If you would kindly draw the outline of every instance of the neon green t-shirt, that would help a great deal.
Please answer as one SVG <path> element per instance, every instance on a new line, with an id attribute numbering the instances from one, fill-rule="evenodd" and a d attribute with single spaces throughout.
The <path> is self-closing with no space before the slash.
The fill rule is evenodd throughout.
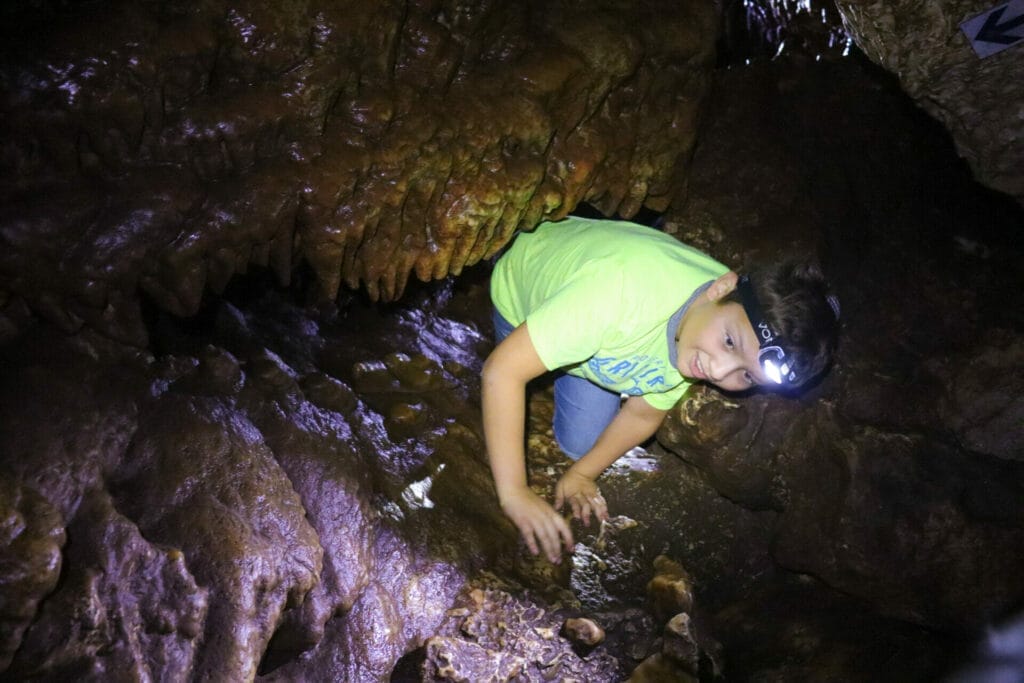
<path id="1" fill-rule="evenodd" d="M 491 279 L 491 298 L 498 312 L 515 327 L 526 320 L 537 353 L 547 369 L 561 369 L 614 392 L 643 396 L 653 408 L 670 409 L 691 384 L 677 371 L 674 335 L 678 322 L 691 301 L 728 268 L 703 253 L 655 229 L 623 221 L 596 220 L 572 217 L 561 221 L 542 223 L 532 232 L 522 233 L 496 264 Z"/>

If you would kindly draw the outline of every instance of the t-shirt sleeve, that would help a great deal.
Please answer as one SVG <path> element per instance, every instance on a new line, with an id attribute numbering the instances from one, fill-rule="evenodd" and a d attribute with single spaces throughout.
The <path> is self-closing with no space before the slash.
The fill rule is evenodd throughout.
<path id="1" fill-rule="evenodd" d="M 540 359 L 549 370 L 576 364 L 587 360 L 597 352 L 608 335 L 614 333 L 617 313 L 622 305 L 622 284 L 620 275 L 605 273 L 579 273 L 527 316 L 526 320 L 532 341 Z"/>

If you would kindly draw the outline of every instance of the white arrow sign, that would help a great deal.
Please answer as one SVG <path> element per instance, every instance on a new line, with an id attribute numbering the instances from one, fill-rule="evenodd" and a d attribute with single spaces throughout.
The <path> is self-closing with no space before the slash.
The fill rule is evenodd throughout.
<path id="1" fill-rule="evenodd" d="M 1024 0 L 1012 0 L 1012 1 L 996 7 L 963 21 L 959 26 L 980 58 L 985 58 L 1024 41 Z"/>

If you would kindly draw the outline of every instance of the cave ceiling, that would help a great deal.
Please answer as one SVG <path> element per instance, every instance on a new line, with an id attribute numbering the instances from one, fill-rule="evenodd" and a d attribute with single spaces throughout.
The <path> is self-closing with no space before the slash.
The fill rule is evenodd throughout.
<path id="1" fill-rule="evenodd" d="M 251 265 L 271 268 L 285 285 L 299 263 L 312 269 L 324 297 L 334 298 L 341 287 L 364 288 L 372 299 L 397 299 L 411 275 L 425 281 L 456 273 L 497 251 L 517 229 L 529 229 L 542 219 L 562 217 L 584 199 L 607 213 L 635 214 L 643 204 L 663 210 L 684 178 L 714 55 L 716 13 L 711 2 L 653 3 L 260 2 L 242 6 L 215 0 L 198 3 L 87 2 L 36 22 L 29 33 L 9 25 L 0 93 L 3 102 L 2 295 L 8 304 L 14 298 L 69 330 L 87 323 L 123 340 L 142 343 L 136 291 L 178 316 L 196 313 L 205 287 L 217 292 Z"/>
<path id="2" fill-rule="evenodd" d="M 145 344 L 139 297 L 181 316 L 195 313 L 207 288 L 216 292 L 249 267 L 269 268 L 287 285 L 298 267 L 311 268 L 324 298 L 334 298 L 342 286 L 388 301 L 400 297 L 410 277 L 429 280 L 455 274 L 498 251 L 516 230 L 565 215 L 584 200 L 606 214 L 634 215 L 644 206 L 659 211 L 684 201 L 688 164 L 715 54 L 720 15 L 715 3 L 445 3 L 254 3 L 243 8 L 211 0 L 200 3 L 13 3 L 6 8 L 0 91 L 3 107 L 0 200 L 0 288 L 7 330 L 28 310 L 72 331 L 86 323 L 126 342 Z M 949 1 L 919 12 L 915 3 L 727 3 L 726 39 L 743 28 L 747 41 L 768 49 L 801 43 L 820 52 L 850 38 L 872 59 L 891 71 L 916 102 L 947 127 L 978 180 L 1022 201 L 1021 175 L 1020 44 L 981 60 L 958 23 L 989 8 L 977 1 Z"/>

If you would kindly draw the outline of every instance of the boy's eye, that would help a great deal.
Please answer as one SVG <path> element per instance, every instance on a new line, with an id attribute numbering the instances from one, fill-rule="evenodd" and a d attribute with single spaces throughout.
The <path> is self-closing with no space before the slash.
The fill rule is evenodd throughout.
<path id="1" fill-rule="evenodd" d="M 730 349 L 734 348 L 734 343 L 732 337 L 727 333 L 725 336 L 725 343 L 726 347 Z"/>

